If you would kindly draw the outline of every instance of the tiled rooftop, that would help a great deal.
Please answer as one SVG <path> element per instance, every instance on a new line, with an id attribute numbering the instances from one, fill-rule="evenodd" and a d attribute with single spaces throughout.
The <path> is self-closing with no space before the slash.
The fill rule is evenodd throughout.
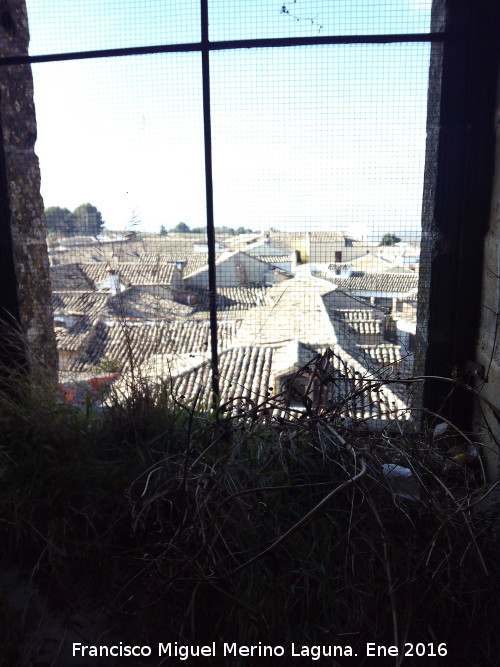
<path id="1" fill-rule="evenodd" d="M 357 309 L 349 309 L 333 309 L 332 312 L 333 316 L 349 322 L 353 322 L 371 320 L 379 320 L 384 319 L 384 313 L 373 308 Z"/>
<path id="2" fill-rule="evenodd" d="M 371 370 L 397 366 L 401 360 L 401 348 L 381 341 L 385 314 L 348 292 L 352 290 L 407 293 L 416 287 L 418 279 L 414 274 L 386 274 L 372 273 L 347 279 L 336 277 L 327 282 L 305 275 L 298 276 L 269 288 L 242 285 L 218 290 L 218 338 L 220 353 L 220 376 L 223 402 L 235 399 L 234 408 L 245 408 L 247 399 L 264 401 L 276 374 L 302 366 L 320 350 L 329 347 L 336 353 L 330 362 L 337 379 L 326 387 L 328 398 L 342 401 Z M 199 302 L 193 306 L 182 305 L 165 298 L 149 295 L 140 285 L 171 285 L 176 260 L 190 260 L 183 274 L 206 266 L 206 253 L 155 253 L 145 248 L 141 260 L 110 264 L 104 261 L 52 267 L 55 283 L 62 286 L 52 294 L 55 313 L 73 313 L 77 320 L 71 329 L 58 330 L 58 348 L 79 351 L 79 356 L 70 367 L 73 372 L 88 373 L 103 361 L 112 361 L 126 373 L 133 365 L 149 375 L 174 375 L 174 390 L 191 399 L 199 389 L 208 400 L 211 385 L 210 342 L 207 292 L 198 289 Z M 342 416 L 384 419 L 405 407 L 397 396 L 399 389 L 380 386 L 342 404 Z M 118 271 L 121 281 L 135 286 L 116 296 L 94 291 L 96 286 L 108 279 L 110 266 Z M 358 345 L 359 338 L 353 334 L 380 336 L 380 345 Z M 289 255 L 259 258 L 266 261 L 289 259 Z"/>
<path id="3" fill-rule="evenodd" d="M 339 242 L 344 243 L 347 237 L 343 234 L 338 232 L 320 231 L 310 231 L 310 238 L 311 242 Z"/>
<path id="4" fill-rule="evenodd" d="M 109 311 L 110 315 L 120 318 L 145 319 L 169 319 L 172 317 L 189 317 L 193 312 L 193 307 L 179 303 L 173 300 L 155 295 L 151 295 L 139 286 L 135 286 L 115 296 L 110 298 L 110 306 Z"/>
<path id="5" fill-rule="evenodd" d="M 366 291 L 384 293 L 405 293 L 418 287 L 418 275 L 411 273 L 365 273 L 362 275 L 354 275 L 350 277 L 330 276 L 323 272 L 314 272 L 314 276 L 330 281 L 341 289 L 347 291 Z"/>
<path id="6" fill-rule="evenodd" d="M 353 259 L 351 263 L 354 271 L 367 272 L 388 272 L 391 268 L 391 263 L 386 260 L 381 259 L 371 252 L 363 256 Z"/>
<path id="7" fill-rule="evenodd" d="M 76 263 L 70 264 L 61 264 L 50 267 L 50 279 L 53 290 L 80 291 L 91 290 L 95 287 L 81 269 L 80 265 Z"/>
<path id="8" fill-rule="evenodd" d="M 257 263 L 261 264 L 265 267 L 266 265 L 262 257 L 245 254 L 243 250 L 235 250 L 228 252 L 222 253 L 217 256 L 215 264 L 218 266 L 222 265 L 226 262 L 234 257 L 238 258 L 246 264 L 250 263 L 250 265 Z M 191 272 L 184 271 L 183 278 L 188 278 L 204 272 L 208 272 L 208 262 L 206 264 Z"/>
<path id="9" fill-rule="evenodd" d="M 400 345 L 394 345 L 387 343 L 374 345 L 357 345 L 366 362 L 367 368 L 372 370 L 385 369 L 390 366 L 398 365 L 402 359 L 402 353 Z"/>
<path id="10" fill-rule="evenodd" d="M 208 253 L 200 252 L 189 252 L 153 253 L 150 252 L 141 254 L 141 262 L 150 265 L 163 265 L 168 263 L 185 262 L 184 275 L 188 275 L 193 272 L 208 265 Z M 216 259 L 217 259 L 224 253 L 216 253 Z"/>
<path id="11" fill-rule="evenodd" d="M 379 311 L 372 308 L 358 309 L 336 309 L 327 307 L 327 311 L 332 319 L 335 327 L 339 334 L 339 338 L 341 341 L 343 336 L 352 337 L 359 335 L 382 336 L 384 332 L 384 324 L 385 318 L 384 314 Z"/>
<path id="12" fill-rule="evenodd" d="M 287 262 L 291 262 L 291 258 L 290 254 L 284 254 L 282 255 L 269 255 L 271 256 L 264 255 L 260 255 L 259 258 L 263 261 L 267 263 L 274 264 Z"/>
<path id="13" fill-rule="evenodd" d="M 106 309 L 110 295 L 104 293 L 85 291 L 53 291 L 52 293 L 52 306 L 55 314 L 62 313 L 80 313 L 87 316 L 92 323 Z"/>
<path id="14" fill-rule="evenodd" d="M 221 403 L 227 404 L 230 411 L 248 410 L 255 403 L 260 404 L 272 395 L 274 375 L 292 367 L 289 357 L 290 343 L 281 347 L 262 346 L 250 347 L 236 347 L 221 352 L 219 360 Z M 338 417 L 350 418 L 387 420 L 398 417 L 408 418 L 405 405 L 389 387 L 375 383 L 371 389 L 362 381 L 368 377 L 367 371 L 357 362 L 340 348 L 335 348 L 335 354 L 330 360 L 330 374 L 333 380 L 325 385 L 325 405 L 337 404 Z M 172 379 L 172 388 L 175 396 L 182 400 L 198 396 L 201 404 L 209 402 L 211 389 L 211 367 L 208 361 L 198 362 L 194 361 L 193 367 L 180 373 Z M 302 346 L 301 361 L 310 361 L 317 355 L 316 351 L 306 346 Z M 165 380 L 169 377 L 172 367 L 167 359 L 163 368 Z M 279 408 L 274 411 L 274 416 L 282 416 L 282 412 Z"/>
<path id="15" fill-rule="evenodd" d="M 378 377 L 378 368 L 367 368 L 366 357 L 361 351 L 357 350 L 352 355 L 342 347 L 336 345 L 333 349 L 334 355 L 330 362 L 338 378 L 327 386 L 327 395 L 329 400 L 340 404 L 339 417 L 353 417 L 357 419 L 390 419 L 397 418 L 408 419 L 407 407 L 408 403 L 408 390 L 403 385 L 378 383 L 372 379 Z M 390 378 L 395 379 L 392 369 L 388 369 Z M 351 397 L 344 405 L 345 395 Z"/>
<path id="16" fill-rule="evenodd" d="M 60 329 L 56 329 L 55 336 L 56 334 L 56 341 L 58 349 L 63 350 L 79 351 L 80 350 L 91 333 L 91 329 L 86 322 L 81 321 L 70 330 Z"/>
<path id="17" fill-rule="evenodd" d="M 374 321 L 385 321 L 386 317 L 386 313 L 377 307 L 360 298 L 337 289 L 326 294 L 322 297 L 325 308 L 329 316 L 335 327 L 340 325 L 347 326 L 355 322 Z"/>
<path id="18" fill-rule="evenodd" d="M 270 288 L 241 285 L 236 287 L 217 288 L 217 311 L 239 311 L 243 313 L 252 308 L 258 307 L 266 302 L 266 295 Z M 199 299 L 196 305 L 196 310 L 208 310 L 209 306 L 208 290 L 200 288 L 193 288 L 191 291 L 198 295 Z"/>
<path id="19" fill-rule="evenodd" d="M 96 287 L 107 280 L 111 269 L 117 272 L 122 283 L 132 285 L 171 285 L 176 265 L 168 263 L 167 264 L 135 262 L 120 262 L 111 264 L 105 263 L 89 263 L 79 265 L 82 271 L 92 285 Z"/>
<path id="20" fill-rule="evenodd" d="M 321 296 L 329 288 L 325 284 L 306 276 L 293 278 L 271 288 L 266 295 L 266 305 L 248 312 L 238 333 L 238 338 L 242 345 L 264 345 L 288 341 L 295 338 L 312 345 L 332 345 L 335 341 L 335 334 L 329 318 L 325 314 L 324 306 L 321 301 Z"/>
<path id="21" fill-rule="evenodd" d="M 348 245 L 352 247 L 365 247 L 369 246 L 374 248 L 378 247 L 378 243 L 360 239 L 355 238 L 348 236 L 346 238 L 346 245 Z"/>
<path id="22" fill-rule="evenodd" d="M 292 252 L 295 242 L 301 242 L 301 243 L 305 241 L 305 232 L 270 232 L 270 241 L 273 246 L 277 246 L 288 252 Z"/>
<path id="23" fill-rule="evenodd" d="M 362 335 L 382 335 L 384 329 L 382 320 L 367 320 L 343 321 L 347 326 L 348 330 L 354 333 Z"/>
<path id="24" fill-rule="evenodd" d="M 132 363 L 136 368 L 154 355 L 171 354 L 195 354 L 207 355 L 210 348 L 210 330 L 208 321 L 197 322 L 189 321 L 162 321 L 153 323 L 149 322 L 138 322 L 134 324 L 127 322 L 118 322 L 100 323 L 95 327 L 91 338 L 85 349 L 72 366 L 73 371 L 83 371 L 98 364 L 104 359 L 114 361 L 121 370 L 130 369 Z M 222 348 L 226 347 L 234 340 L 238 325 L 234 320 L 219 322 L 218 329 L 218 342 Z"/>
<path id="25" fill-rule="evenodd" d="M 62 315 L 69 315 L 76 320 L 74 324 L 67 328 L 55 327 L 57 345 L 59 349 L 72 350 L 76 351 L 80 349 L 90 334 L 93 325 L 97 319 L 107 312 L 109 295 L 92 292 L 52 292 L 52 304 L 55 316 Z"/>
<path id="26" fill-rule="evenodd" d="M 248 399 L 259 403 L 265 399 L 270 386 L 271 363 L 273 352 L 272 348 L 252 347 L 237 347 L 221 352 L 219 359 L 220 390 L 223 404 L 231 400 L 234 410 L 249 408 Z M 211 366 L 207 361 L 193 370 L 185 372 L 174 379 L 172 388 L 178 397 L 193 398 L 199 391 L 202 402 L 210 401 L 211 375 Z"/>

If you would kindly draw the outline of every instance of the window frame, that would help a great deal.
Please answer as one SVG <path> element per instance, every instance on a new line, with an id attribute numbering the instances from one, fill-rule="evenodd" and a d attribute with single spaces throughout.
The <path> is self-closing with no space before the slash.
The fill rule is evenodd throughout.
<path id="1" fill-rule="evenodd" d="M 422 255 L 430 258 L 427 267 L 423 264 L 420 277 L 415 374 L 450 377 L 455 374 L 467 381 L 466 370 L 468 361 L 474 359 L 479 326 L 483 260 L 483 239 L 489 224 L 495 145 L 494 115 L 498 76 L 498 35 L 500 9 L 497 0 L 433 0 L 431 32 L 420 34 L 398 34 L 259 39 L 210 42 L 208 28 L 208 0 L 201 0 L 201 41 L 196 43 L 113 49 L 37 56 L 8 56 L 0 60 L 0 67 L 80 59 L 195 51 L 201 53 L 204 103 L 207 230 L 208 242 L 212 371 L 212 389 L 215 403 L 219 394 L 215 258 L 215 230 L 213 202 L 210 88 L 210 52 L 217 50 L 333 44 L 377 44 L 417 42 L 431 42 L 431 63 L 428 106 L 428 127 L 422 223 Z M 19 306 L 13 261 L 13 250 L 9 224 L 9 198 L 2 147 L 0 151 L 0 209 L 2 221 L 0 251 L 2 274 L 0 303 L 19 321 Z M 427 380 L 421 396 L 424 407 L 435 412 L 445 408 L 445 415 L 466 426 L 472 419 L 471 401 L 466 391 L 447 399 L 449 388 Z"/>

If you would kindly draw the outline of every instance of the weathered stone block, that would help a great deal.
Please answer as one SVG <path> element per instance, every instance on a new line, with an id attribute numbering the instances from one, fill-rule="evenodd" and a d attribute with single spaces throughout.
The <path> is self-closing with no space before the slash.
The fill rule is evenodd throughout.
<path id="1" fill-rule="evenodd" d="M 44 206 L 40 191 L 40 173 L 38 160 L 34 150 L 36 138 L 36 121 L 33 97 L 33 83 L 30 65 L 14 65 L 2 66 L 1 58 L 28 55 L 29 34 L 26 8 L 24 0 L 4 0 L 0 5 L 0 125 L 5 174 L 0 194 L 3 212 L 9 219 L 4 221 L 3 230 L 5 238 L 2 244 L 3 261 L 9 263 L 13 262 L 15 279 L 0 288 L 12 293 L 2 302 L 9 303 L 17 302 L 21 333 L 25 343 L 29 369 L 34 380 L 44 377 L 57 381 L 57 355 L 50 296 L 49 266 L 44 215 Z"/>

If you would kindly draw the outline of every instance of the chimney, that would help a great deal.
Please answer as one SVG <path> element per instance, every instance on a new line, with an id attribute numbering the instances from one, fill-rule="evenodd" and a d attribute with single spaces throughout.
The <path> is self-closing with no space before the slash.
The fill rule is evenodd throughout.
<path id="1" fill-rule="evenodd" d="M 118 273 L 115 269 L 109 269 L 110 277 L 110 292 L 113 296 L 117 295 L 120 291 L 120 277 Z"/>
<path id="2" fill-rule="evenodd" d="M 244 265 L 237 265 L 236 268 L 236 279 L 238 284 L 244 284 L 247 282 L 246 278 L 246 274 Z"/>

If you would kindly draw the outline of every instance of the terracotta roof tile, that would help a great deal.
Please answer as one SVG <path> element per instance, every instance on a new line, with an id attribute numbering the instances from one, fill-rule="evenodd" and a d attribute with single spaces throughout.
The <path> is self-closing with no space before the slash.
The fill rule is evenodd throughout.
<path id="1" fill-rule="evenodd" d="M 285 254 L 281 255 L 263 255 L 259 256 L 260 259 L 265 262 L 270 264 L 277 263 L 291 262 L 291 258 L 290 254 Z"/>
<path id="2" fill-rule="evenodd" d="M 414 274 L 397 273 L 365 273 L 359 276 L 355 275 L 350 277 L 330 276 L 323 272 L 314 272 L 313 275 L 331 282 L 336 285 L 341 289 L 347 291 L 367 291 L 385 293 L 406 293 L 418 286 L 418 275 Z"/>
<path id="3" fill-rule="evenodd" d="M 99 323 L 94 329 L 93 335 L 85 350 L 73 364 L 72 371 L 82 371 L 98 364 L 104 359 L 111 360 L 123 370 L 130 369 L 132 363 L 136 368 L 154 355 L 163 354 L 208 354 L 210 347 L 210 328 L 208 322 L 176 321 L 144 322 L 121 322 Z M 229 345 L 236 335 L 238 324 L 232 319 L 218 324 L 218 339 L 221 347 Z"/>
<path id="4" fill-rule="evenodd" d="M 177 317 L 187 317 L 191 315 L 193 311 L 193 307 L 179 303 L 171 299 L 151 294 L 141 288 L 141 286 L 136 286 L 110 298 L 110 314 L 118 318 L 149 319 L 169 319 L 174 316 Z"/>
<path id="5" fill-rule="evenodd" d="M 266 294 L 266 304 L 248 312 L 238 333 L 239 339 L 243 345 L 262 345 L 281 342 L 296 338 L 309 344 L 318 345 L 330 345 L 335 341 L 335 335 L 331 322 L 326 314 L 320 298 L 325 289 L 324 284 L 307 277 L 296 277 L 274 286 Z"/>
<path id="6" fill-rule="evenodd" d="M 334 355 L 330 360 L 330 373 L 332 380 L 326 383 L 325 402 L 337 405 L 338 416 L 343 418 L 384 420 L 398 418 L 409 419 L 405 403 L 387 386 L 372 381 L 372 389 L 367 383 L 369 376 L 365 368 L 340 348 L 335 348 Z M 283 370 L 283 349 L 278 347 L 262 346 L 263 347 L 237 347 L 221 352 L 219 360 L 221 403 L 227 405 L 229 410 L 234 413 L 251 407 L 251 402 L 262 403 L 272 394 L 273 378 L 276 372 Z M 210 402 L 211 382 L 211 363 L 205 361 L 171 379 L 175 397 L 189 399 L 198 395 L 201 404 Z M 309 347 L 309 360 L 313 359 L 318 353 Z M 274 412 L 275 416 L 283 416 L 282 409 L 279 408 Z M 289 344 L 284 353 L 289 354 Z M 303 355 L 308 348 L 304 347 Z"/>
<path id="7" fill-rule="evenodd" d="M 134 262 L 121 262 L 112 264 L 104 263 L 88 263 L 79 265 L 82 271 L 87 277 L 90 283 L 96 287 L 107 280 L 111 269 L 117 272 L 122 283 L 132 285 L 171 285 L 175 269 L 175 264 L 165 264 Z"/>
<path id="8" fill-rule="evenodd" d="M 375 369 L 387 368 L 389 366 L 399 365 L 403 357 L 401 347 L 398 345 L 394 345 L 387 343 L 383 344 L 373 345 L 358 345 L 359 349 L 366 361 L 368 368 Z"/>
<path id="9" fill-rule="evenodd" d="M 53 290 L 82 291 L 93 289 L 93 284 L 82 270 L 79 264 L 75 263 L 50 266 L 50 279 Z"/>
<path id="10" fill-rule="evenodd" d="M 163 265 L 168 263 L 185 262 L 184 275 L 188 275 L 193 272 L 208 265 L 208 253 L 199 252 L 181 252 L 159 253 L 149 253 L 142 253 L 140 260 L 141 262 L 149 265 L 152 264 Z M 223 254 L 221 253 L 216 253 L 216 260 Z"/>
<path id="11" fill-rule="evenodd" d="M 346 238 L 344 234 L 339 232 L 319 231 L 310 231 L 310 238 L 311 242 L 339 241 L 343 243 Z"/>
<path id="12" fill-rule="evenodd" d="M 52 292 L 52 303 L 55 317 L 67 315 L 67 317 L 75 320 L 74 324 L 67 328 L 55 327 L 57 345 L 59 349 L 78 351 L 82 348 L 90 334 L 93 325 L 97 319 L 105 313 L 108 306 L 109 295 L 92 292 Z"/>
<path id="13" fill-rule="evenodd" d="M 266 296 L 270 288 L 242 285 L 234 287 L 217 288 L 217 309 L 219 312 L 226 311 L 236 311 L 245 312 L 249 309 L 258 307 L 266 302 Z M 193 292 L 198 295 L 199 299 L 196 305 L 196 311 L 208 310 L 209 304 L 208 290 L 200 288 L 192 288 Z"/>

